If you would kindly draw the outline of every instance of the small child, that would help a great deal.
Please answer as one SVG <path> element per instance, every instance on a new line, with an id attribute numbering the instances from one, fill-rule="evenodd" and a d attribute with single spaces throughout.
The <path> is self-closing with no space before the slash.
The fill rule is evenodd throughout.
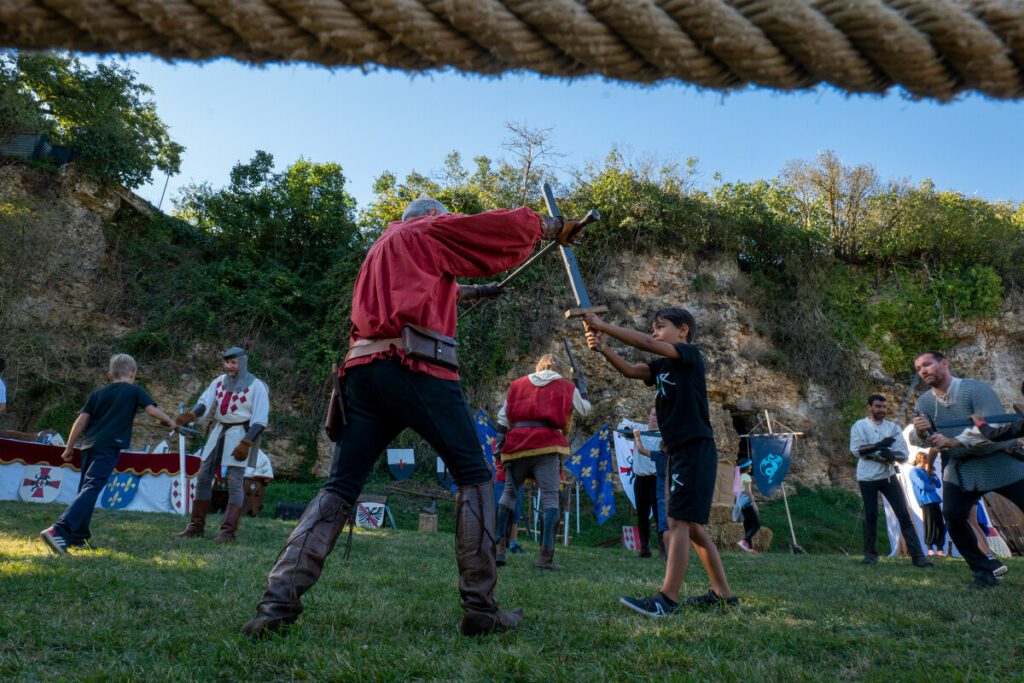
<path id="1" fill-rule="evenodd" d="M 915 457 L 914 465 L 909 474 L 917 501 L 922 510 L 924 530 L 924 543 L 928 556 L 935 556 L 944 557 L 945 526 L 941 511 L 941 498 L 937 490 L 941 488 L 941 479 L 935 474 L 929 472 L 927 450 L 919 450 Z"/>
<path id="2" fill-rule="evenodd" d="M 759 509 L 753 496 L 752 485 L 752 461 L 748 458 L 742 463 L 738 465 L 741 473 L 741 490 L 737 496 L 733 514 L 734 521 L 742 520 L 744 528 L 744 538 L 737 542 L 740 548 L 751 554 L 758 554 L 751 542 L 761 527 L 759 520 Z"/>
<path id="3" fill-rule="evenodd" d="M 56 522 L 41 533 L 40 537 L 55 554 L 64 555 L 69 547 L 88 546 L 88 540 L 91 536 L 89 526 L 97 499 L 117 464 L 121 450 L 130 446 L 135 413 L 140 407 L 175 431 L 178 427 L 171 418 L 157 407 L 154 400 L 146 390 L 134 385 L 137 369 L 136 361 L 128 354 L 116 354 L 110 358 L 108 377 L 111 383 L 90 393 L 72 428 L 66 447 L 61 457 L 64 462 L 72 462 L 76 442 L 85 432 L 81 453 L 81 479 L 77 496 Z"/>
<path id="4" fill-rule="evenodd" d="M 692 314 L 681 308 L 664 308 L 653 314 L 651 334 L 611 325 L 592 313 L 585 317 L 588 347 L 601 353 L 623 376 L 656 386 L 656 411 L 663 441 L 662 449 L 668 456 L 667 472 L 670 478 L 668 504 L 669 531 L 665 534 L 668 550 L 666 569 L 660 589 L 651 596 L 640 598 L 624 597 L 619 600 L 625 606 L 649 617 L 665 617 L 679 611 L 680 590 L 685 576 L 692 542 L 713 586 L 706 594 L 687 598 L 686 605 L 696 607 L 734 606 L 740 602 L 731 592 L 717 548 L 703 525 L 708 523 L 717 475 L 717 455 L 707 399 L 704 361 L 698 348 L 691 343 L 696 333 L 696 324 Z M 656 357 L 645 363 L 631 364 L 611 350 L 603 341 L 604 334 Z"/>

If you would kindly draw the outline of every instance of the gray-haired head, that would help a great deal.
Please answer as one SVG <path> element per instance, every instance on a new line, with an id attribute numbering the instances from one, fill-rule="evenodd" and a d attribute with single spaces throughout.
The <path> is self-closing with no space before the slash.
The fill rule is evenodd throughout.
<path id="1" fill-rule="evenodd" d="M 429 196 L 421 196 L 413 201 L 407 206 L 402 215 L 402 221 L 430 214 L 431 210 L 435 211 L 435 215 L 442 215 L 450 213 L 446 207 L 439 201 Z"/>

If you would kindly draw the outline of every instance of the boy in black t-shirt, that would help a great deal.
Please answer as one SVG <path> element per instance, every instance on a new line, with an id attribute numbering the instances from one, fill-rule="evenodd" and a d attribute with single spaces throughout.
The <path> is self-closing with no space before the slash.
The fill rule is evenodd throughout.
<path id="1" fill-rule="evenodd" d="M 703 595 L 687 598 L 686 605 L 696 607 L 735 606 L 739 600 L 732 595 L 717 548 L 703 525 L 708 522 L 717 474 L 717 453 L 710 421 L 706 391 L 704 362 L 699 349 L 691 343 L 696 331 L 696 322 L 688 311 L 678 308 L 663 308 L 653 315 L 652 335 L 612 325 L 589 313 L 584 319 L 589 347 L 600 352 L 624 377 L 641 380 L 656 387 L 656 411 L 665 450 L 667 455 L 669 531 L 664 535 L 668 546 L 668 559 L 662 586 L 653 596 L 642 598 L 622 597 L 620 603 L 640 613 L 654 617 L 668 616 L 679 610 L 679 592 L 685 576 L 691 541 L 711 581 L 712 589 Z M 603 343 L 605 334 L 635 348 L 655 354 L 647 363 L 631 364 Z"/>
<path id="2" fill-rule="evenodd" d="M 64 462 L 72 462 L 76 441 L 84 434 L 81 453 L 81 479 L 77 496 L 57 521 L 40 534 L 41 539 L 58 555 L 66 554 L 68 547 L 86 546 L 90 536 L 89 525 L 97 499 L 117 464 L 121 450 L 130 447 L 135 412 L 141 408 L 173 429 L 178 429 L 174 420 L 158 408 L 148 392 L 134 384 L 137 368 L 135 360 L 127 354 L 115 354 L 110 360 L 108 375 L 111 383 L 90 393 L 72 428 L 66 447 L 61 457 Z"/>

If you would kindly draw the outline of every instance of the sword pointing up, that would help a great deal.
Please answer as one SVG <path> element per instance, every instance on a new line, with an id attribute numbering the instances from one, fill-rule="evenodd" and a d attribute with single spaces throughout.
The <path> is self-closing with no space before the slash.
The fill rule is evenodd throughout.
<path id="1" fill-rule="evenodd" d="M 588 295 L 579 270 L 572 247 L 559 245 L 574 296 L 578 307 L 568 309 L 565 313 L 565 318 L 582 317 L 589 313 L 606 313 L 609 309 L 605 306 L 593 306 Z M 543 182 L 542 191 L 549 214 L 553 216 L 562 217 L 554 198 L 553 192 L 549 183 Z"/>

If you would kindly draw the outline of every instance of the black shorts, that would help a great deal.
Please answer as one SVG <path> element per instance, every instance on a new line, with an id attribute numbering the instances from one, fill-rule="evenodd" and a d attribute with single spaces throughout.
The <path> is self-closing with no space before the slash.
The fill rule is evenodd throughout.
<path id="1" fill-rule="evenodd" d="M 683 448 L 668 454 L 667 509 L 667 516 L 672 519 L 708 524 L 717 479 L 718 457 L 714 439 L 697 439 L 686 444 Z"/>

